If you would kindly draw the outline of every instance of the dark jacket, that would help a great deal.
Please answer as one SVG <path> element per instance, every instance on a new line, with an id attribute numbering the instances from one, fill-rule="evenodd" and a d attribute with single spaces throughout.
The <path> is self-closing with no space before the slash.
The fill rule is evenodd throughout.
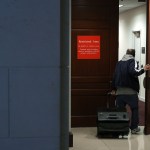
<path id="1" fill-rule="evenodd" d="M 137 64 L 137 63 L 132 55 L 124 55 L 124 57 L 117 63 L 113 78 L 112 85 L 113 89 L 117 89 L 117 87 L 124 87 L 131 88 L 136 91 L 139 92 L 139 83 L 138 76 L 144 73 L 144 69 L 143 68 L 139 70 Z"/>

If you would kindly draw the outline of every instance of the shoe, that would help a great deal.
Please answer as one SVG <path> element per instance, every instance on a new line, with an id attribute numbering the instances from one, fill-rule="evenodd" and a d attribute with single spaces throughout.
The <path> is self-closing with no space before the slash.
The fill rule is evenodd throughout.
<path id="1" fill-rule="evenodd" d="M 131 132 L 132 134 L 136 134 L 140 132 L 140 127 L 138 127 L 136 128 L 131 130 Z"/>

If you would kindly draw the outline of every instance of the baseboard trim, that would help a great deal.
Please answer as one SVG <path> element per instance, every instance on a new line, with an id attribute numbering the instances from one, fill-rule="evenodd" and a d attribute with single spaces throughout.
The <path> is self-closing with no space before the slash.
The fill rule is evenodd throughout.
<path id="1" fill-rule="evenodd" d="M 140 101 L 145 102 L 145 98 L 143 97 L 139 97 L 139 99 Z"/>
<path id="2" fill-rule="evenodd" d="M 69 147 L 73 147 L 73 133 L 71 132 L 69 132 Z"/>

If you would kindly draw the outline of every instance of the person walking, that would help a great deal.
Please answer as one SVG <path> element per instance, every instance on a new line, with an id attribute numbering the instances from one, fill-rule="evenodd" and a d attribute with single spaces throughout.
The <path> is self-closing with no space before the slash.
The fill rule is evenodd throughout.
<path id="1" fill-rule="evenodd" d="M 132 114 L 131 115 L 131 122 L 130 127 L 132 135 L 133 134 L 140 132 L 140 127 L 138 126 L 139 122 L 138 99 L 138 94 L 140 89 L 138 76 L 142 75 L 145 71 L 150 70 L 150 65 L 148 64 L 144 66 L 144 67 L 140 69 L 138 68 L 138 64 L 135 60 L 135 49 L 127 49 L 126 53 L 123 57 L 116 65 L 112 83 L 112 89 L 113 87 L 112 93 L 114 93 L 115 91 L 116 97 L 116 106 L 121 108 L 125 108 L 127 104 L 128 105 L 129 105 Z"/>

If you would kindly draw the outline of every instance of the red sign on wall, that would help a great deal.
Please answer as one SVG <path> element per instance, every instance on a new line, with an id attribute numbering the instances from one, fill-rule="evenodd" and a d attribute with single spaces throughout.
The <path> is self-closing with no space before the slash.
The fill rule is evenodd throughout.
<path id="1" fill-rule="evenodd" d="M 77 59 L 100 59 L 100 36 L 78 36 L 77 39 Z"/>

